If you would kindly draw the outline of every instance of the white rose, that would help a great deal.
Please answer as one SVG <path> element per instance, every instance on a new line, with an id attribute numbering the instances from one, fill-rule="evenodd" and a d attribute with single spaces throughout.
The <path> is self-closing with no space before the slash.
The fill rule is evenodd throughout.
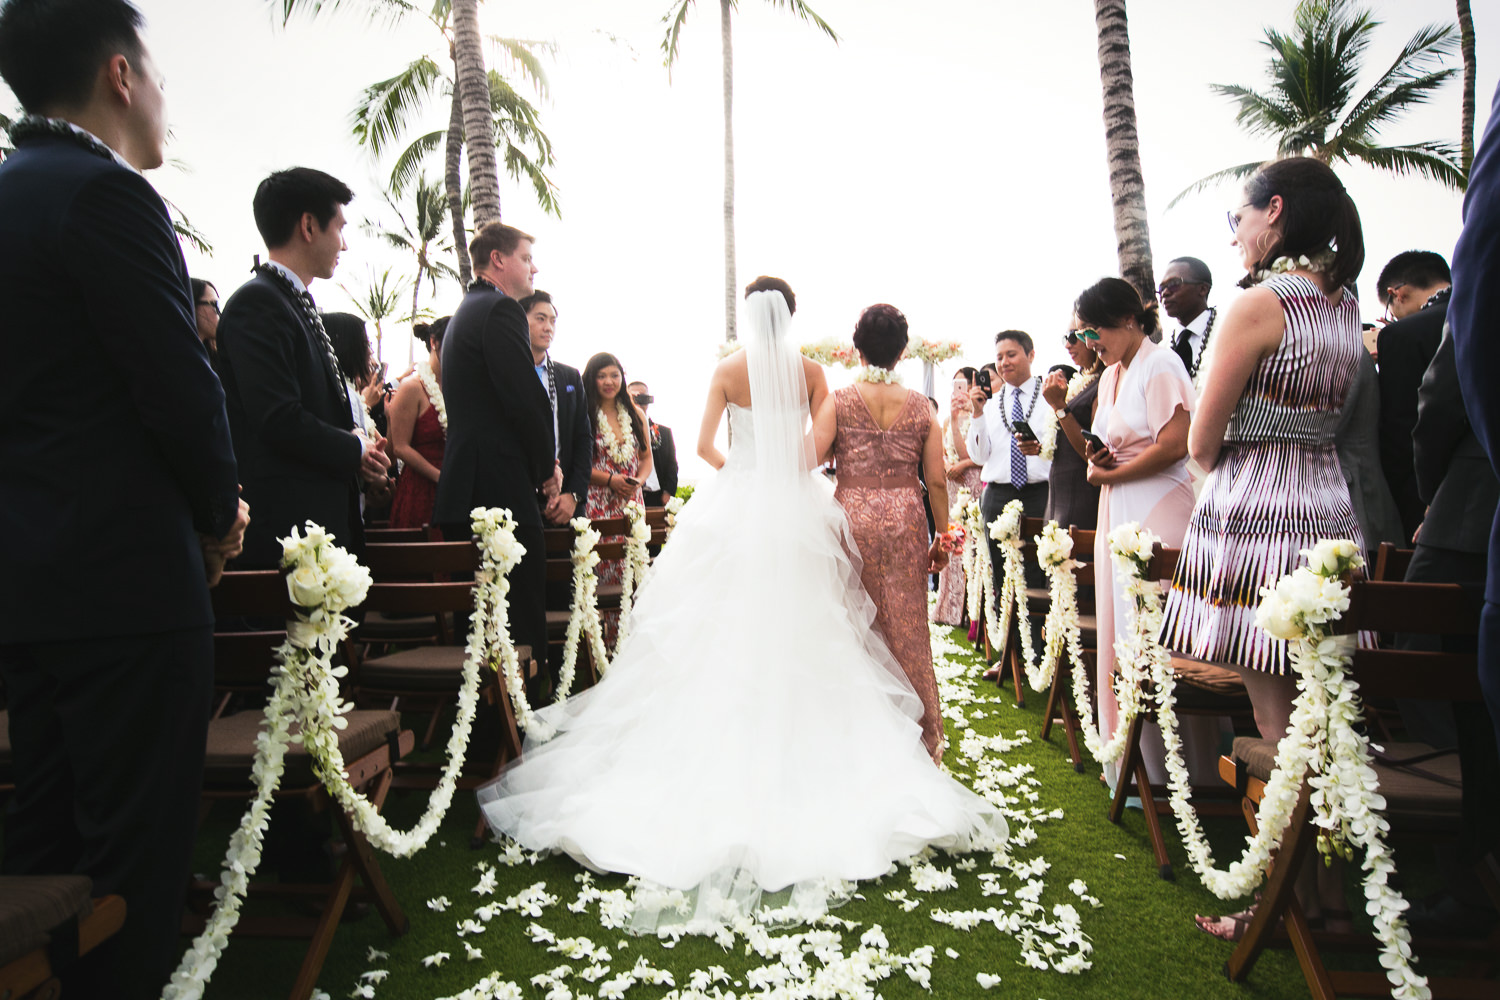
<path id="1" fill-rule="evenodd" d="M 301 607 L 310 608 L 319 606 L 327 592 L 324 576 L 316 567 L 304 564 L 287 576 L 287 584 L 289 596 L 293 603 Z"/>
<path id="2" fill-rule="evenodd" d="M 1277 639 L 1291 640 L 1296 638 L 1302 633 L 1295 620 L 1295 608 L 1290 604 L 1275 590 L 1268 588 L 1263 591 L 1263 598 L 1255 613 L 1255 624 Z"/>

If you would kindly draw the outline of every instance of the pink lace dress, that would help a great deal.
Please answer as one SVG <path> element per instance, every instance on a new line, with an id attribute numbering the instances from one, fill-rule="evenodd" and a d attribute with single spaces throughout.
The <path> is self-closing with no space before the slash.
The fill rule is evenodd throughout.
<path id="1" fill-rule="evenodd" d="M 838 472 L 835 496 L 846 512 L 862 561 L 861 580 L 876 609 L 875 623 L 923 703 L 922 731 L 924 744 L 934 759 L 940 759 L 943 733 L 940 701 L 933 666 L 925 600 L 929 542 L 918 469 L 933 415 L 926 397 L 911 391 L 895 421 L 883 431 L 877 424 L 855 385 L 835 392 L 837 429 L 833 448 Z"/>

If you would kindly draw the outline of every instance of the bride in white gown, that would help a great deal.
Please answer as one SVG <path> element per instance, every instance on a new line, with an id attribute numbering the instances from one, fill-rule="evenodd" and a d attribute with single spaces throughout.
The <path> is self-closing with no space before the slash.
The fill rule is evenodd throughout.
<path id="1" fill-rule="evenodd" d="M 793 890 L 792 901 L 801 915 L 818 912 L 843 881 L 876 878 L 929 844 L 953 850 L 997 848 L 1008 834 L 998 809 L 934 766 L 921 742 L 921 702 L 879 635 L 871 629 L 875 609 L 860 584 L 858 556 L 845 517 L 824 478 L 812 470 L 808 390 L 801 355 L 787 337 L 791 314 L 780 291 L 755 291 L 745 302 L 746 348 L 717 369 L 705 422 L 710 437 L 727 407 L 732 446 L 719 474 L 694 492 L 638 597 L 628 639 L 599 685 L 542 714 L 557 730 L 550 742 L 527 741 L 523 758 L 477 794 L 491 828 L 533 850 L 562 850 L 592 869 L 624 873 L 690 895 L 672 897 L 664 914 L 647 902 L 664 894 L 637 890 L 633 931 L 674 923 L 705 930 L 755 907 L 762 891 Z"/>

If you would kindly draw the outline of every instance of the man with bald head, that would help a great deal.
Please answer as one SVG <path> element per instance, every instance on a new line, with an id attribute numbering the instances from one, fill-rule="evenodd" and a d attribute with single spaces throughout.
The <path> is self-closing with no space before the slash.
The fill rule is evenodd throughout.
<path id="1" fill-rule="evenodd" d="M 1199 373 L 1217 315 L 1217 310 L 1207 304 L 1212 285 L 1211 273 L 1205 262 L 1193 257 L 1180 257 L 1171 261 L 1164 272 L 1158 291 L 1163 309 L 1180 326 L 1171 339 L 1171 347 L 1181 358 L 1195 385 L 1200 384 Z"/>

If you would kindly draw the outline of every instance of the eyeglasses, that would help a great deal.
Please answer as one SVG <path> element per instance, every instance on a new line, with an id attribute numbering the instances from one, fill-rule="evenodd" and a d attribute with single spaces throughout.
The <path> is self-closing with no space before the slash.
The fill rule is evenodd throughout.
<path id="1" fill-rule="evenodd" d="M 1243 205 L 1238 209 L 1232 210 L 1227 212 L 1228 223 L 1232 234 L 1237 232 L 1238 227 L 1241 221 L 1237 213 L 1242 209 L 1246 207 L 1255 207 L 1249 203 Z"/>
<path id="2" fill-rule="evenodd" d="M 1167 293 L 1175 290 L 1185 285 L 1202 285 L 1207 284 L 1207 282 L 1196 280 L 1190 280 L 1178 278 L 1172 278 L 1164 281 L 1158 286 L 1157 290 L 1159 295 L 1164 297 Z"/>
<path id="3" fill-rule="evenodd" d="M 205 306 L 211 308 L 217 315 L 220 311 L 220 306 L 218 300 L 207 301 L 203 300 L 196 301 L 196 306 Z"/>
<path id="4" fill-rule="evenodd" d="M 1079 340 L 1091 340 L 1095 341 L 1099 340 L 1099 332 L 1094 328 L 1090 327 L 1086 327 L 1069 332 L 1070 343 Z"/>

